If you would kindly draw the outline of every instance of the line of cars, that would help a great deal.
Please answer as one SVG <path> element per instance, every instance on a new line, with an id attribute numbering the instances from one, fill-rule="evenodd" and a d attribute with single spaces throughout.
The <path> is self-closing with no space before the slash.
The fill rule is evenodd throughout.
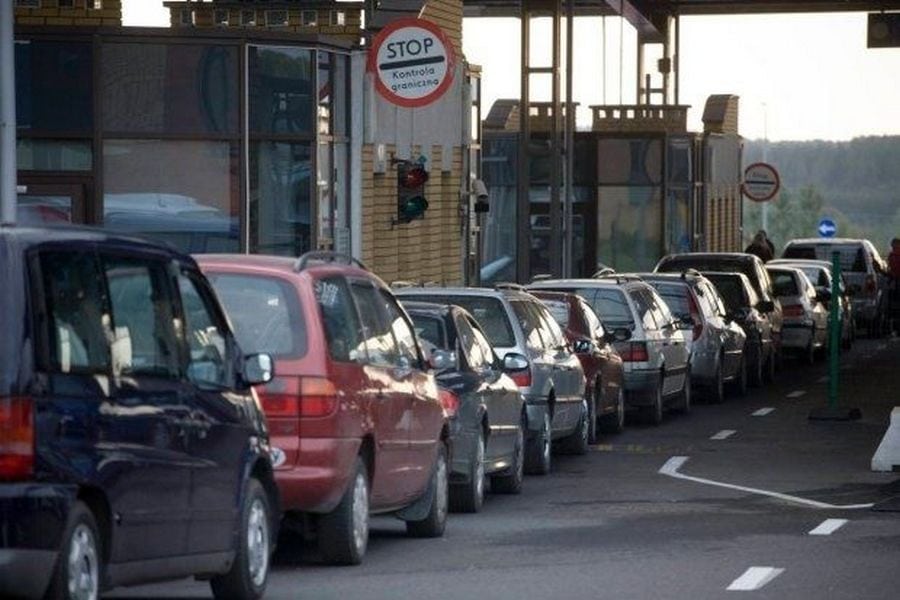
<path id="1" fill-rule="evenodd" d="M 0 237 L 1 306 L 8 332 L 0 346 L 0 526 L 0 595 L 95 598 L 102 588 L 189 575 L 208 580 L 216 597 L 259 598 L 265 589 L 271 552 L 280 527 L 314 538 L 326 563 L 359 564 L 366 553 L 370 515 L 391 514 L 404 521 L 411 537 L 442 536 L 449 511 L 478 512 L 486 492 L 519 494 L 525 475 L 551 471 L 553 451 L 584 454 L 601 432 L 620 432 L 628 409 L 637 410 L 646 422 L 660 424 L 667 406 L 687 413 L 695 389 L 721 403 L 729 386 L 739 393 L 774 376 L 783 352 L 792 348 L 822 354 L 822 290 L 831 272 L 811 261 L 767 266 L 746 254 L 690 254 L 663 258 L 653 274 L 602 273 L 591 279 L 534 281 L 530 286 L 502 285 L 494 289 L 388 286 L 353 258 L 317 251 L 298 258 L 242 255 L 201 255 L 193 259 L 145 242 L 91 231 L 3 228 Z M 820 268 L 814 285 L 807 276 Z"/>

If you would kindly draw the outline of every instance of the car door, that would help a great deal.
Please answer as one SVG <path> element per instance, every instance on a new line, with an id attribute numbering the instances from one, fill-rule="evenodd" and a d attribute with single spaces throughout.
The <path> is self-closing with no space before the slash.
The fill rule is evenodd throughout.
<path id="1" fill-rule="evenodd" d="M 110 426 L 99 437 L 110 451 L 118 489 L 109 493 L 114 514 L 118 515 L 122 533 L 113 540 L 113 555 L 120 561 L 160 558 L 184 554 L 189 551 L 187 539 L 191 523 L 191 474 L 196 462 L 191 446 L 191 391 L 183 380 L 176 326 L 174 294 L 169 274 L 167 257 L 113 249 L 98 252 L 109 298 L 113 402 L 103 410 Z"/>
<path id="2" fill-rule="evenodd" d="M 347 278 L 360 321 L 363 342 L 367 353 L 367 363 L 364 371 L 369 387 L 369 413 L 375 438 L 375 464 L 372 482 L 371 504 L 374 508 L 399 506 L 414 494 L 414 482 L 408 468 L 412 462 L 409 447 L 409 430 L 412 410 L 409 384 L 399 380 L 395 371 L 399 361 L 399 353 L 383 303 L 377 290 L 367 278 Z"/>
<path id="3" fill-rule="evenodd" d="M 398 386 L 402 386 L 402 393 L 406 396 L 409 408 L 406 416 L 408 449 L 408 462 L 405 473 L 410 480 L 411 489 L 417 493 L 424 489 L 430 479 L 431 473 L 437 453 L 444 421 L 443 410 L 438 397 L 437 387 L 433 375 L 427 372 L 411 322 L 389 290 L 378 287 L 378 293 L 385 311 L 398 351 L 392 372 L 392 376 Z"/>
<path id="4" fill-rule="evenodd" d="M 614 410 L 618 401 L 619 390 L 622 384 L 622 360 L 611 344 L 606 338 L 606 331 L 600 319 L 587 303 L 579 299 L 579 310 L 593 341 L 596 358 L 599 362 L 599 367 L 601 383 L 601 389 L 597 391 L 598 395 L 599 409 L 604 410 Z"/>
<path id="5" fill-rule="evenodd" d="M 666 303 L 662 300 L 654 289 L 648 287 L 645 291 L 650 303 L 654 318 L 662 334 L 662 344 L 666 367 L 666 372 L 665 394 L 674 393 L 681 390 L 686 383 L 690 353 L 685 334 L 678 326 Z"/>
<path id="6" fill-rule="evenodd" d="M 584 398 L 584 375 L 580 362 L 570 346 L 556 321 L 543 304 L 535 302 L 531 305 L 540 318 L 540 333 L 544 341 L 547 352 L 553 361 L 556 398 L 556 411 L 554 417 L 554 430 L 570 431 L 576 427 L 582 415 L 582 405 Z"/>
<path id="7" fill-rule="evenodd" d="M 726 378 L 737 375 L 743 353 L 743 348 L 746 337 L 739 325 L 727 319 L 724 303 L 713 285 L 701 281 L 697 288 L 703 292 L 698 295 L 700 304 L 704 306 L 707 313 L 707 322 L 714 322 L 722 337 L 724 362 L 723 373 Z"/>
<path id="8" fill-rule="evenodd" d="M 195 269 L 182 265 L 173 265 L 180 299 L 178 303 L 185 377 L 191 396 L 189 449 L 194 459 L 192 471 L 191 502 L 192 519 L 188 529 L 188 547 L 191 553 L 217 552 L 230 549 L 233 544 L 233 533 L 238 516 L 238 502 L 243 482 L 243 462 L 248 450 L 250 430 L 244 419 L 248 392 L 236 391 L 237 374 L 234 370 L 238 351 L 217 301 L 206 280 Z"/>
<path id="9" fill-rule="evenodd" d="M 663 334 L 653 314 L 652 299 L 643 287 L 633 286 L 627 291 L 634 307 L 637 320 L 643 333 L 643 340 L 646 344 L 649 368 L 654 370 L 662 368 L 667 365 L 665 349 L 667 348 Z M 669 387 L 670 381 L 662 381 L 664 394 Z"/>

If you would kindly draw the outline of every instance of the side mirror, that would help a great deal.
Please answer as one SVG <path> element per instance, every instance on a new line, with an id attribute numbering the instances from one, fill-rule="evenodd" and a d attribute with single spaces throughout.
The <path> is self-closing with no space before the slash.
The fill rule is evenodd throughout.
<path id="1" fill-rule="evenodd" d="M 623 342 L 627 341 L 631 338 L 632 334 L 630 329 L 626 328 L 617 328 L 612 331 L 612 342 Z"/>
<path id="2" fill-rule="evenodd" d="M 579 339 L 574 342 L 573 346 L 575 354 L 591 354 L 595 349 L 594 343 L 590 340 L 586 339 Z"/>
<path id="3" fill-rule="evenodd" d="M 525 356 L 517 353 L 507 353 L 503 359 L 503 369 L 508 372 L 521 371 L 529 367 L 529 361 Z"/>
<path id="4" fill-rule="evenodd" d="M 766 313 L 773 312 L 775 309 L 775 305 L 773 301 L 769 300 L 762 300 L 757 304 L 756 308 L 761 312 Z"/>
<path id="5" fill-rule="evenodd" d="M 441 349 L 437 349 L 432 351 L 431 355 L 429 359 L 429 364 L 431 368 L 437 371 L 443 371 L 457 368 L 457 357 L 455 352 Z"/>
<path id="6" fill-rule="evenodd" d="M 244 363 L 242 377 L 245 383 L 250 386 L 268 383 L 272 380 L 274 373 L 274 362 L 271 355 L 263 353 L 247 355 L 244 359 Z"/>

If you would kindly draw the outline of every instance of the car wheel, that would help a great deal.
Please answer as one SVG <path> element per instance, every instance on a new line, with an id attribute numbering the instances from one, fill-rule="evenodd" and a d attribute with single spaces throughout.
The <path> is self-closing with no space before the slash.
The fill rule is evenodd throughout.
<path id="1" fill-rule="evenodd" d="M 319 518 L 318 527 L 318 537 L 319 547 L 325 561 L 330 564 L 343 565 L 359 565 L 366 551 L 369 533 L 369 484 L 367 470 L 361 457 L 357 457 L 354 475 L 348 487 L 340 501 L 333 511 Z"/>
<path id="2" fill-rule="evenodd" d="M 83 503 L 78 501 L 71 508 L 55 570 L 45 597 L 49 600 L 96 600 L 99 596 L 102 567 L 102 549 L 96 521 L 90 509 Z"/>
<path id="3" fill-rule="evenodd" d="M 449 487 L 447 458 L 448 454 L 446 446 L 442 441 L 439 447 L 438 454 L 430 482 L 432 498 L 432 504 L 426 517 L 422 520 L 406 522 L 407 533 L 413 537 L 428 538 L 440 537 L 444 534 L 448 512 L 448 493 Z"/>
<path id="4" fill-rule="evenodd" d="M 691 396 L 692 392 L 691 387 L 691 382 L 690 371 L 688 371 L 685 376 L 685 380 L 681 391 L 678 396 L 676 408 L 679 413 L 686 414 L 690 413 L 691 409 Z"/>
<path id="5" fill-rule="evenodd" d="M 263 596 L 267 583 L 272 548 L 271 532 L 272 518 L 268 498 L 261 484 L 256 479 L 250 478 L 247 483 L 240 516 L 238 544 L 233 562 L 229 571 L 210 580 L 211 589 L 215 598 L 253 600 Z"/>
<path id="6" fill-rule="evenodd" d="M 661 378 L 654 392 L 652 405 L 643 407 L 642 410 L 645 422 L 654 425 L 660 425 L 663 420 L 663 381 Z"/>
<path id="7" fill-rule="evenodd" d="M 551 438 L 552 434 L 551 425 L 551 420 L 549 412 L 545 412 L 540 431 L 533 437 L 529 441 L 526 455 L 525 470 L 527 474 L 541 475 L 549 474 L 551 467 Z"/>
<path id="8" fill-rule="evenodd" d="M 523 415 L 523 418 L 517 431 L 516 440 L 514 449 L 513 462 L 508 472 L 501 475 L 495 475 L 491 477 L 491 488 L 494 493 L 511 494 L 517 494 L 521 492 L 524 475 L 525 431 L 527 427 Z"/>
<path id="9" fill-rule="evenodd" d="M 589 449 L 589 427 L 590 413 L 587 401 L 582 401 L 582 409 L 580 418 L 574 432 L 567 437 L 563 442 L 563 450 L 569 454 L 580 455 L 586 455 Z"/>
<path id="10" fill-rule="evenodd" d="M 484 469 L 485 443 L 483 432 L 479 430 L 475 444 L 475 451 L 469 465 L 469 481 L 464 484 L 450 487 L 450 510 L 454 512 L 476 513 L 482 508 L 484 497 L 484 482 L 485 476 Z"/>
<path id="11" fill-rule="evenodd" d="M 623 388 L 620 386 L 618 392 L 615 412 L 603 416 L 601 423 L 601 429 L 606 433 L 620 433 L 624 430 L 625 424 L 625 396 Z"/>
<path id="12" fill-rule="evenodd" d="M 711 401 L 716 404 L 722 404 L 725 400 L 725 388 L 723 368 L 723 362 L 721 359 L 716 373 L 711 392 Z"/>

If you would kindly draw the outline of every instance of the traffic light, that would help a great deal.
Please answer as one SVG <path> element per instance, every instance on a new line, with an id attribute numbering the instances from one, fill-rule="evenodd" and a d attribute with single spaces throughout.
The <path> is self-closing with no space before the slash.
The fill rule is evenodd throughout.
<path id="1" fill-rule="evenodd" d="M 425 185 L 428 180 L 429 176 L 422 162 L 416 162 L 403 160 L 397 162 L 397 223 L 408 223 L 416 219 L 423 218 L 429 203 L 425 197 Z"/>

